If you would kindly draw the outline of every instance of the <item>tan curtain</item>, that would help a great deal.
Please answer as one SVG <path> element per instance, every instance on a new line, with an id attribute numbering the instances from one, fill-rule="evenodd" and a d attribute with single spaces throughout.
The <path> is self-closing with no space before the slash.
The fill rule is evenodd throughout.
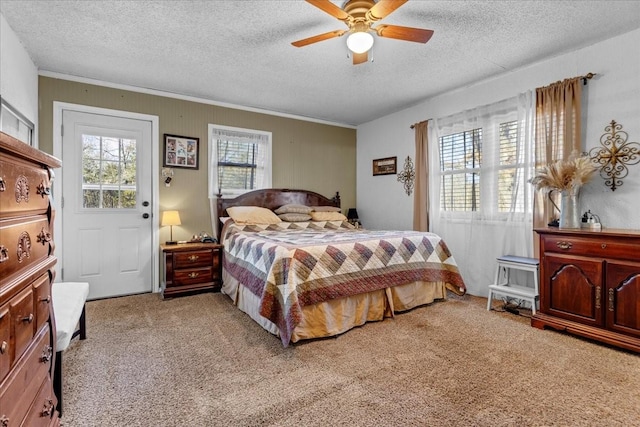
<path id="1" fill-rule="evenodd" d="M 536 89 L 536 126 L 535 149 L 535 165 L 536 169 L 555 161 L 567 159 L 574 150 L 580 153 L 581 139 L 581 109 L 582 77 L 576 77 L 544 87 Z M 546 227 L 551 220 L 558 217 L 558 213 L 550 202 L 546 194 L 537 191 L 534 198 L 533 227 Z M 538 238 L 534 236 L 534 253 L 538 255 Z M 559 195 L 552 194 L 557 205 L 559 206 Z"/>
<path id="2" fill-rule="evenodd" d="M 429 231 L 429 207 L 428 205 L 429 195 L 428 174 L 429 176 L 428 159 L 428 122 L 424 121 L 414 125 L 415 135 L 415 181 L 414 202 L 413 229 L 417 231 Z"/>

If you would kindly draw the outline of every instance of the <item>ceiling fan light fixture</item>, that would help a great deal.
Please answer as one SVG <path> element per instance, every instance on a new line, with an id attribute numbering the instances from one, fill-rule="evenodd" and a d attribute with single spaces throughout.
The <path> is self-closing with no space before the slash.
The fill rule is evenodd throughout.
<path id="1" fill-rule="evenodd" d="M 347 39 L 347 46 L 352 52 L 360 54 L 369 51 L 373 45 L 374 39 L 372 35 L 368 32 L 357 31 L 350 34 Z"/>

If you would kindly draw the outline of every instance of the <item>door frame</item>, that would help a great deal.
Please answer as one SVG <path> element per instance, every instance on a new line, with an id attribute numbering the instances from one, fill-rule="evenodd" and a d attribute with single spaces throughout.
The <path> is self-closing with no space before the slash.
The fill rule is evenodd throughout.
<path id="1" fill-rule="evenodd" d="M 62 123 L 64 110 L 70 110 L 84 113 L 105 115 L 151 122 L 151 151 L 152 159 L 151 176 L 152 212 L 151 233 L 152 261 L 152 293 L 160 292 L 159 277 L 159 251 L 154 249 L 159 248 L 159 189 L 157 177 L 159 173 L 159 146 L 160 142 L 159 129 L 159 116 L 89 106 L 57 101 L 53 101 L 53 155 L 62 161 L 64 168 L 64 160 L 62 156 Z M 61 189 L 63 185 L 62 170 L 58 169 L 52 185 L 53 198 L 52 196 L 54 209 L 60 213 L 54 216 L 54 227 L 58 236 L 62 236 L 62 210 L 60 198 L 56 196 L 56 187 Z M 63 243 L 60 239 L 56 244 L 56 256 L 61 259 Z"/>

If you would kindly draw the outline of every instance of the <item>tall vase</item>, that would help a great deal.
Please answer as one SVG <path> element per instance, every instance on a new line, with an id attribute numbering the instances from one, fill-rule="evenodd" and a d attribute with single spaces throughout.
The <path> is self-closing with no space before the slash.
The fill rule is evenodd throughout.
<path id="1" fill-rule="evenodd" d="M 579 187 L 574 189 L 564 190 L 561 193 L 561 199 L 559 227 L 561 229 L 576 229 L 581 227 L 581 219 L 578 202 L 579 194 Z"/>

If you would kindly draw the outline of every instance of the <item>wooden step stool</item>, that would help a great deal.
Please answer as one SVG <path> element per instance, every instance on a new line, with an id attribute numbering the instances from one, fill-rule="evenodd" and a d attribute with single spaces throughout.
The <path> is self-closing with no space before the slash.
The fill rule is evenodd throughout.
<path id="1" fill-rule="evenodd" d="M 488 297 L 487 310 L 491 310 L 493 294 L 500 294 L 527 301 L 531 303 L 532 310 L 532 314 L 536 315 L 536 306 L 539 295 L 539 260 L 534 258 L 520 257 L 518 256 L 506 255 L 497 258 L 497 265 L 494 284 L 489 286 L 489 293 Z M 516 284 L 510 283 L 510 269 L 528 271 L 534 273 L 534 286 L 533 288 Z M 504 281 L 500 280 L 500 273 L 503 268 L 505 269 Z"/>

